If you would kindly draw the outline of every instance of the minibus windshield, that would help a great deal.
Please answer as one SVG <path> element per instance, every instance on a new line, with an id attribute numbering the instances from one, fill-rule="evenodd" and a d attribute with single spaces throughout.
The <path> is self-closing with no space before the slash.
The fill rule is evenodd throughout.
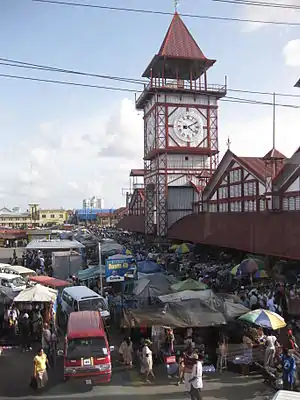
<path id="1" fill-rule="evenodd" d="M 100 357 L 105 357 L 108 355 L 108 351 L 106 345 L 105 339 L 102 337 L 89 337 L 87 338 L 78 338 L 72 339 L 68 342 L 67 353 L 67 359 L 77 359 L 81 358 Z"/>

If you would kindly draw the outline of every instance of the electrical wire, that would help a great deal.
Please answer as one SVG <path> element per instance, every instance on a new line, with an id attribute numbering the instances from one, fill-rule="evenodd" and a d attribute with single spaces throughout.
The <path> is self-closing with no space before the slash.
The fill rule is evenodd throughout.
<path id="1" fill-rule="evenodd" d="M 106 90 L 123 92 L 136 93 L 140 93 L 143 91 L 127 88 L 106 86 L 104 85 L 97 85 L 81 83 L 77 82 L 56 80 L 52 79 L 46 79 L 17 75 L 6 74 L 0 73 L 0 77 L 4 78 L 13 79 L 18 79 L 43 83 L 47 83 L 64 85 L 68 85 L 80 87 L 92 88 Z M 261 105 L 274 106 L 273 102 L 268 102 L 241 98 L 235 97 L 230 97 L 230 96 L 224 99 L 220 99 L 220 101 L 225 101 L 229 102 L 242 104 Z M 288 104 L 277 103 L 274 105 L 279 107 L 296 108 L 300 108 L 300 106 L 296 105 Z"/>
<path id="2" fill-rule="evenodd" d="M 248 0 L 212 0 L 213 2 L 226 3 L 235 5 L 254 6 L 263 7 L 267 7 L 283 9 L 300 10 L 300 6 L 290 4 L 278 3 L 274 3 L 258 1 Z"/>
<path id="3" fill-rule="evenodd" d="M 123 82 L 124 83 L 136 84 L 147 85 L 148 83 L 146 80 L 131 78 L 117 76 L 113 76 L 105 74 L 98 74 L 87 72 L 75 70 L 70 70 L 65 68 L 61 68 L 47 65 L 31 63 L 7 58 L 0 57 L 0 65 L 12 67 L 28 69 L 33 70 L 37 70 L 61 73 L 89 77 L 93 77 L 110 80 Z M 274 94 L 273 92 L 251 90 L 241 89 L 227 88 L 227 92 L 232 92 L 248 94 L 255 94 L 260 95 L 271 96 Z M 300 94 L 295 94 L 283 93 L 275 93 L 276 94 L 277 97 L 300 98 Z"/>
<path id="4" fill-rule="evenodd" d="M 70 2 L 55 0 L 32 0 L 33 2 L 40 3 L 57 5 L 66 6 L 81 7 L 98 9 L 114 11 L 118 11 L 136 13 L 150 14 L 159 15 L 169 15 L 173 16 L 174 13 L 162 11 L 134 8 L 116 7 L 106 6 L 94 4 L 80 3 Z M 274 21 L 270 21 L 255 19 L 246 19 L 234 17 L 227 17 L 207 15 L 201 15 L 181 13 L 181 16 L 189 18 L 193 18 L 211 20 L 242 22 L 255 23 L 275 25 L 290 26 L 300 26 L 300 23 L 294 22 Z"/>

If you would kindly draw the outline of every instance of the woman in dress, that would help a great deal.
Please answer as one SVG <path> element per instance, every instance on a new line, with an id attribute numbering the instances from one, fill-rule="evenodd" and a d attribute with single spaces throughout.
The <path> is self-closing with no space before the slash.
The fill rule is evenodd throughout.
<path id="1" fill-rule="evenodd" d="M 151 375 L 153 379 L 154 378 L 155 378 L 153 371 L 153 363 L 152 352 L 149 347 L 151 345 L 151 341 L 147 338 L 144 343 L 144 345 L 142 349 L 142 354 L 141 373 L 145 375 L 146 381 L 149 382 L 149 375 Z"/>
<path id="2" fill-rule="evenodd" d="M 46 355 L 43 350 L 44 349 L 40 349 L 37 354 L 34 358 L 34 365 L 33 376 L 36 381 L 36 389 L 40 389 L 45 387 L 48 381 L 48 376 L 47 372 L 48 360 Z"/>
<path id="3" fill-rule="evenodd" d="M 132 367 L 133 359 L 132 360 L 133 349 L 133 345 L 130 337 L 126 337 L 121 344 L 120 349 L 119 347 L 119 352 L 122 357 L 124 364 L 130 367 Z"/>

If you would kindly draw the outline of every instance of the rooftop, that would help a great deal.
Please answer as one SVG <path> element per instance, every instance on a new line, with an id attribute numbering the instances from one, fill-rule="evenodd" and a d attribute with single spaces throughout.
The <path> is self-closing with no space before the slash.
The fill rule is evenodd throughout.
<path id="1" fill-rule="evenodd" d="M 33 240 L 25 247 L 30 250 L 31 249 L 51 250 L 70 249 L 77 249 L 86 247 L 79 242 L 75 240 L 52 240 L 42 239 L 40 240 Z"/>

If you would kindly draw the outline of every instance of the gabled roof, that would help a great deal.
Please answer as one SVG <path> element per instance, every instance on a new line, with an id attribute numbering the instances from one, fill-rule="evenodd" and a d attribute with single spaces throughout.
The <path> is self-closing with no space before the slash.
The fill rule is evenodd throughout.
<path id="1" fill-rule="evenodd" d="M 186 59 L 205 60 L 207 59 L 204 54 L 201 50 L 188 29 L 182 20 L 179 14 L 176 12 L 174 15 L 166 35 L 160 48 L 158 55 L 166 57 L 175 58 L 181 58 Z"/>
<path id="2" fill-rule="evenodd" d="M 264 182 L 267 171 L 266 168 L 272 168 L 266 164 L 262 157 L 239 157 L 235 155 L 232 151 L 228 150 L 225 154 L 220 163 L 217 169 L 206 187 L 203 192 L 204 198 L 208 198 L 211 193 L 214 189 L 217 184 L 222 178 L 231 163 L 236 162 L 256 177 L 259 181 Z"/>
<path id="3" fill-rule="evenodd" d="M 263 160 L 276 160 L 274 159 L 282 160 L 286 159 L 286 155 L 285 157 L 281 152 L 280 153 L 277 149 L 273 148 L 263 157 Z"/>
<path id="4" fill-rule="evenodd" d="M 275 178 L 274 183 L 277 189 L 278 190 L 286 184 L 286 182 L 287 182 L 291 180 L 293 176 L 297 174 L 300 168 L 300 146 L 294 153 L 291 158 L 287 159 L 284 160 L 284 165 L 279 175 Z"/>
<path id="5" fill-rule="evenodd" d="M 267 173 L 271 173 L 271 166 L 266 165 L 266 164 L 263 158 L 257 157 L 239 157 L 235 156 L 235 159 L 245 166 L 245 168 L 248 169 L 255 174 L 258 179 L 263 180 L 264 180 Z M 270 171 L 267 170 L 270 169 Z"/>

